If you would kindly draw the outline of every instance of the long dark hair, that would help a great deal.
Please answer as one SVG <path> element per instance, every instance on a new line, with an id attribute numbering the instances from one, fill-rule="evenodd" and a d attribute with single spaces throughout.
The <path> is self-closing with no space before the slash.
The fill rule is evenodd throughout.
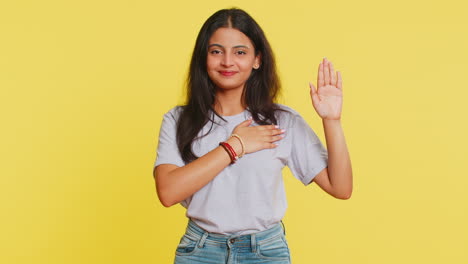
<path id="1" fill-rule="evenodd" d="M 209 39 L 216 30 L 223 27 L 228 28 L 234 28 L 240 31 L 250 39 L 254 46 L 256 55 L 260 54 L 260 68 L 252 70 L 251 75 L 245 84 L 242 97 L 243 103 L 247 107 L 254 121 L 261 125 L 276 124 L 275 111 L 280 110 L 274 102 L 280 89 L 280 82 L 277 73 L 274 55 L 263 31 L 251 16 L 241 9 L 232 8 L 217 11 L 204 23 L 198 35 L 193 52 L 187 79 L 187 102 L 183 107 L 177 125 L 177 140 L 178 148 L 184 162 L 189 163 L 197 158 L 192 149 L 192 143 L 196 138 L 198 134 L 208 121 L 214 122 L 213 113 L 222 119 L 214 110 L 215 94 L 216 87 L 208 76 L 206 64 L 207 60 Z"/>

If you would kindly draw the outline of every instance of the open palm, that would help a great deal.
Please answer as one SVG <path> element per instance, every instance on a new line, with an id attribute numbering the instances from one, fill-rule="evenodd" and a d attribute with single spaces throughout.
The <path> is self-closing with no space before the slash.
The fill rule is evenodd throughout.
<path id="1" fill-rule="evenodd" d="M 318 114 L 322 119 L 337 120 L 341 119 L 342 105 L 343 100 L 342 93 L 342 80 L 340 72 L 335 73 L 332 63 L 325 58 L 324 58 L 319 67 L 317 84 L 318 88 L 316 89 L 314 85 L 310 82 L 310 94 L 313 106 Z"/>

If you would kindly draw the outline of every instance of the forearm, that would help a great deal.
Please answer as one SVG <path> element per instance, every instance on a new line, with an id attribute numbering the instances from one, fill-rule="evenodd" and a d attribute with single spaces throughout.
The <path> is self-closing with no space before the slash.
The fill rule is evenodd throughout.
<path id="1" fill-rule="evenodd" d="M 350 158 L 343 131 L 340 120 L 323 120 L 323 123 L 328 153 L 328 172 L 329 180 L 334 192 L 343 196 L 347 197 L 351 195 L 353 182 L 352 177 L 352 171 Z"/>
<path id="2" fill-rule="evenodd" d="M 189 197 L 211 181 L 213 179 L 225 168 L 231 163 L 229 154 L 220 146 L 214 149 L 203 156 L 182 167 L 178 167 L 169 171 L 156 170 L 156 183 L 159 198 L 164 206 L 171 206 Z M 228 141 L 235 149 L 239 149 L 234 139 L 228 140 Z"/>

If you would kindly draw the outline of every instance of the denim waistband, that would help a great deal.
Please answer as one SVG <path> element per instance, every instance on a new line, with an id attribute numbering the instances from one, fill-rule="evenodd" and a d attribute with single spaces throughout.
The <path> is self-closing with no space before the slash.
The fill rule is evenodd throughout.
<path id="1" fill-rule="evenodd" d="M 214 233 L 211 233 L 203 229 L 190 219 L 186 230 L 186 234 L 195 238 L 199 241 L 199 246 L 203 246 L 205 243 L 222 245 L 235 246 L 241 247 L 246 246 L 253 247 L 254 252 L 257 244 L 267 243 L 269 241 L 277 238 L 285 234 L 284 228 L 282 222 L 278 223 L 271 228 L 266 230 L 250 234 L 242 235 L 226 235 Z"/>

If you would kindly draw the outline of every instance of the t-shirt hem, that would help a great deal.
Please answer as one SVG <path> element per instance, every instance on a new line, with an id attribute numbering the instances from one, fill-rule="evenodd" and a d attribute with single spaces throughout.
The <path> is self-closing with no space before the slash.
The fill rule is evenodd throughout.
<path id="1" fill-rule="evenodd" d="M 307 186 L 311 184 L 313 179 L 324 169 L 328 167 L 328 165 L 329 164 L 325 163 L 320 166 L 315 168 L 312 172 L 307 174 L 307 175 L 311 175 L 306 177 L 302 181 L 304 185 Z"/>
<path id="2" fill-rule="evenodd" d="M 183 164 L 167 161 L 168 162 L 162 161 L 160 162 L 156 162 L 153 167 L 153 169 L 160 165 L 164 164 L 168 164 L 175 165 L 179 167 L 183 167 L 184 166 Z"/>

